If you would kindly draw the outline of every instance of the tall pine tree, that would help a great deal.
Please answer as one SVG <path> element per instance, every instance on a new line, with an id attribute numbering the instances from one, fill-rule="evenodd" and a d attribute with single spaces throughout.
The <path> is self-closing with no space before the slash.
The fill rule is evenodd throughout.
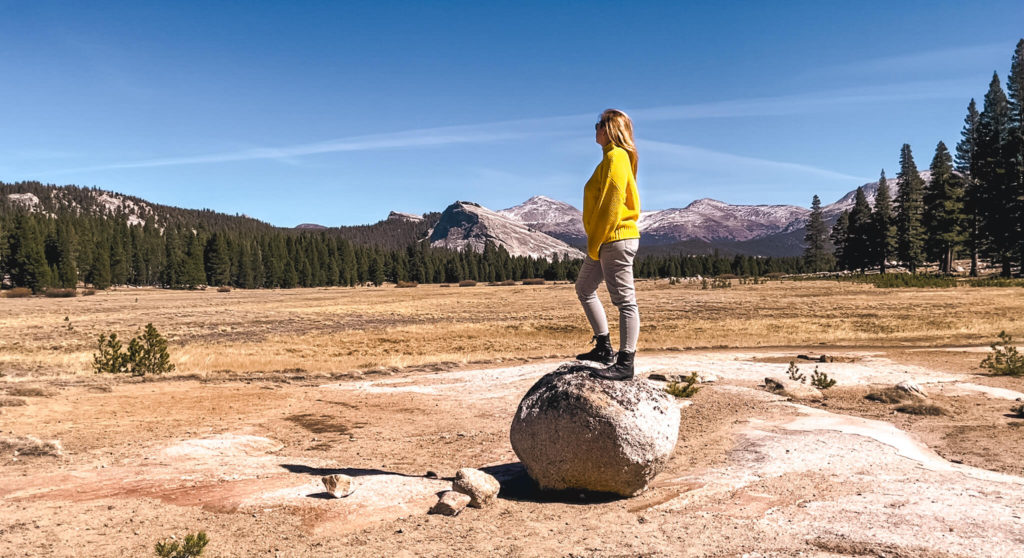
<path id="1" fill-rule="evenodd" d="M 846 239 L 846 256 L 851 268 L 863 271 L 874 264 L 872 224 L 872 211 L 862 187 L 857 187 L 854 205 L 850 211 Z"/>
<path id="2" fill-rule="evenodd" d="M 1008 162 L 1010 198 L 1014 205 L 1009 209 L 1016 226 L 1017 252 L 1019 257 L 1020 273 L 1024 277 L 1024 38 L 1017 43 L 1012 59 L 1010 71 L 1007 81 L 1007 88 L 1009 115 L 1010 120 L 1006 153 Z"/>
<path id="3" fill-rule="evenodd" d="M 895 219 L 893 214 L 891 194 L 885 174 L 884 168 L 881 172 L 875 199 L 875 206 L 872 215 L 872 224 L 871 228 L 872 240 L 872 252 L 880 273 L 885 274 L 887 265 L 887 261 L 895 256 L 897 251 Z"/>
<path id="4" fill-rule="evenodd" d="M 976 108 L 976 101 L 972 98 L 969 104 L 961 133 L 961 138 L 956 147 L 955 168 L 960 174 L 964 182 L 964 203 L 966 244 L 971 257 L 971 266 L 970 273 L 971 277 L 977 277 L 979 273 L 978 265 L 979 261 L 980 240 L 980 187 L 976 179 L 978 159 L 976 155 L 979 129 L 978 124 L 980 116 Z"/>
<path id="5" fill-rule="evenodd" d="M 1008 103 L 997 74 L 994 74 L 985 97 L 985 103 L 978 122 L 978 145 L 975 153 L 978 160 L 976 178 L 979 184 L 979 211 L 983 253 L 1002 266 L 1002 276 L 1010 276 L 1014 250 L 1017 246 L 1014 216 L 1015 197 L 1012 191 L 1007 153 L 1010 123 L 1010 115 Z"/>
<path id="6" fill-rule="evenodd" d="M 963 181 L 953 173 L 952 158 L 944 143 L 940 141 L 930 166 L 930 179 L 927 184 L 923 195 L 924 207 L 922 223 L 926 238 L 925 249 L 927 256 L 932 260 L 939 262 L 942 273 L 948 274 L 952 272 L 952 264 L 956 251 L 961 245 L 964 239 L 963 227 L 965 220 L 963 198 L 964 194 Z"/>
<path id="7" fill-rule="evenodd" d="M 819 195 L 814 195 L 812 199 L 811 212 L 806 225 L 804 259 L 807 270 L 813 273 L 827 270 L 830 266 L 829 255 L 827 246 L 828 240 L 828 230 L 824 218 Z"/>
<path id="8" fill-rule="evenodd" d="M 924 233 L 921 223 L 923 208 L 923 189 L 924 185 L 914 161 L 910 145 L 905 143 L 901 148 L 900 161 L 900 171 L 897 177 L 896 217 L 897 245 L 899 258 L 907 267 L 911 273 L 916 273 L 918 267 L 923 263 L 924 253 Z"/>

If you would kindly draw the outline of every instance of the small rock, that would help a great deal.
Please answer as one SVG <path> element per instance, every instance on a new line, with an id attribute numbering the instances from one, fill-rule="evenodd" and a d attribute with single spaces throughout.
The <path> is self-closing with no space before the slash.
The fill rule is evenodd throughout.
<path id="1" fill-rule="evenodd" d="M 449 516 L 454 516 L 458 514 L 470 504 L 471 498 L 469 495 L 453 491 L 445 491 L 442 495 L 437 503 L 431 509 L 428 513 L 435 514 L 439 514 Z"/>
<path id="2" fill-rule="evenodd" d="M 430 470 L 428 470 L 424 476 L 429 479 L 438 479 L 439 477 L 438 473 L 434 471 Z"/>
<path id="3" fill-rule="evenodd" d="M 904 381 L 897 384 L 895 388 L 910 395 L 921 398 L 927 398 L 926 392 L 917 384 L 911 381 Z"/>
<path id="4" fill-rule="evenodd" d="M 322 477 L 322 481 L 327 491 L 335 498 L 341 498 L 346 497 L 354 491 L 355 487 L 353 478 L 342 474 L 335 474 Z"/>
<path id="5" fill-rule="evenodd" d="M 793 399 L 802 400 L 816 400 L 823 399 L 823 394 L 816 388 L 802 383 L 787 379 L 768 377 L 764 379 L 765 386 L 768 391 L 788 396 Z"/>
<path id="6" fill-rule="evenodd" d="M 470 507 L 482 508 L 492 503 L 500 489 L 500 484 L 495 477 L 476 469 L 470 468 L 462 468 L 457 471 L 456 479 L 453 483 L 453 490 L 471 497 Z"/>

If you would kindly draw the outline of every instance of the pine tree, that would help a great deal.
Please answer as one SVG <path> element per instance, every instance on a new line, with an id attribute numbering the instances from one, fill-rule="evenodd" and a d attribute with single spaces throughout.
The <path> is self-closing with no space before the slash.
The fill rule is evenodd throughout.
<path id="1" fill-rule="evenodd" d="M 190 234 L 186 232 L 188 236 L 188 247 L 184 264 L 184 274 L 182 280 L 183 285 L 190 289 L 206 284 L 206 276 L 204 266 L 204 243 L 198 233 Z"/>
<path id="2" fill-rule="evenodd" d="M 44 242 L 39 232 L 34 218 L 20 214 L 16 219 L 10 238 L 8 264 L 12 285 L 16 287 L 27 287 L 37 294 L 50 285 L 50 273 L 44 250 Z"/>
<path id="3" fill-rule="evenodd" d="M 977 172 L 976 178 L 979 184 L 979 205 L 980 227 L 983 239 L 982 252 L 994 261 L 1002 264 L 1002 276 L 1010 276 L 1014 250 L 1017 246 L 1013 208 L 1016 200 L 1012 192 L 1006 152 L 1008 144 L 1010 117 L 1008 102 L 1000 84 L 998 74 L 994 74 L 978 121 Z"/>
<path id="4" fill-rule="evenodd" d="M 225 235 L 218 233 L 214 233 L 206 242 L 204 253 L 204 268 L 206 279 L 206 283 L 212 286 L 228 285 L 231 281 L 231 273 L 230 260 L 227 243 Z"/>
<path id="5" fill-rule="evenodd" d="M 845 254 L 850 267 L 864 271 L 874 264 L 872 224 L 872 217 L 871 208 L 862 187 L 858 187 L 855 196 L 855 203 L 849 214 L 848 219 Z"/>
<path id="6" fill-rule="evenodd" d="M 876 192 L 874 209 L 872 213 L 871 234 L 871 251 L 880 273 L 885 274 L 887 265 L 887 261 L 895 256 L 897 252 L 895 220 L 892 209 L 892 200 L 884 169 L 880 173 L 879 184 Z"/>
<path id="7" fill-rule="evenodd" d="M 1020 39 L 1017 44 L 1011 62 L 1011 66 L 1007 81 L 1007 92 L 1010 123 L 1009 127 L 1006 154 L 1008 161 L 1010 198 L 1013 205 L 1009 210 L 1016 225 L 1017 251 L 1019 256 L 1020 274 L 1024 277 L 1024 39 Z"/>
<path id="8" fill-rule="evenodd" d="M 965 220 L 963 199 L 964 193 L 962 180 L 953 173 L 952 158 L 944 143 L 940 141 L 930 166 L 930 179 L 926 186 L 923 196 L 924 207 L 922 222 L 926 240 L 925 249 L 927 255 L 931 260 L 939 261 L 941 271 L 946 274 L 950 274 L 955 253 L 964 239 L 963 225 Z"/>
<path id="9" fill-rule="evenodd" d="M 956 147 L 956 169 L 964 180 L 964 203 L 966 240 L 967 248 L 971 256 L 971 264 L 970 275 L 975 278 L 979 275 L 978 265 L 981 236 L 979 227 L 980 223 L 980 191 L 979 184 L 976 178 L 978 160 L 976 154 L 978 143 L 978 122 L 980 116 L 976 108 L 976 101 L 972 98 L 969 104 L 961 133 L 961 138 Z"/>
<path id="10" fill-rule="evenodd" d="M 814 195 L 812 199 L 811 212 L 806 225 L 804 258 L 807 269 L 811 272 L 818 272 L 825 271 L 830 265 L 827 247 L 828 237 L 828 231 L 824 218 L 819 195 Z"/>
<path id="11" fill-rule="evenodd" d="M 844 270 L 849 270 L 853 268 L 847 255 L 847 245 L 849 225 L 850 221 L 849 216 L 849 211 L 843 211 L 838 218 L 832 229 L 830 237 L 834 247 L 834 252 L 837 268 Z M 702 275 L 707 275 L 707 273 L 702 273 Z"/>
<path id="12" fill-rule="evenodd" d="M 906 264 L 911 273 L 916 273 L 917 267 L 923 263 L 924 233 L 921 224 L 923 209 L 923 182 L 914 162 L 910 144 L 904 144 L 901 149 L 900 162 L 900 171 L 897 177 L 898 192 L 896 200 L 896 222 L 898 254 L 902 262 Z"/>
<path id="13" fill-rule="evenodd" d="M 58 225 L 57 232 L 58 253 L 57 266 L 57 277 L 55 281 L 61 288 L 76 288 L 78 279 L 78 271 L 73 250 L 73 246 L 72 239 L 73 233 L 70 229 L 70 225 Z"/>

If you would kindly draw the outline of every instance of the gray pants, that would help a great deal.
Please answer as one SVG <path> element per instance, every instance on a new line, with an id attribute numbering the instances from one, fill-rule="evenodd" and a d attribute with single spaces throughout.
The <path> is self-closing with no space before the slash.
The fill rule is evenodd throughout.
<path id="1" fill-rule="evenodd" d="M 606 283 L 612 303 L 619 309 L 620 335 L 620 351 L 635 352 L 639 333 L 639 315 L 635 295 L 633 271 L 633 261 L 639 245 L 639 239 L 627 239 L 603 244 L 600 249 L 598 260 L 585 259 L 575 284 L 576 292 L 596 336 L 609 334 L 607 319 L 604 309 L 595 293 L 603 279 Z"/>

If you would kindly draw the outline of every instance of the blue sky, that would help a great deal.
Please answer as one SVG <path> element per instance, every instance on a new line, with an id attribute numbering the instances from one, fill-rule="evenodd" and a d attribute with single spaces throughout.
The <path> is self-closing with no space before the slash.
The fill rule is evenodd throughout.
<path id="1" fill-rule="evenodd" d="M 593 122 L 604 107 L 624 108 L 634 119 L 640 153 L 639 188 L 644 209 L 679 207 L 704 196 L 734 203 L 786 203 L 807 206 L 815 193 L 827 204 L 885 169 L 894 176 L 901 144 L 911 143 L 919 167 L 927 167 L 939 139 L 955 146 L 970 97 L 981 100 L 994 70 L 1004 79 L 1015 43 L 1024 35 L 1024 2 L 508 2 L 20 2 L 0 0 L 0 179 L 97 186 L 165 204 L 245 214 L 285 227 L 307 222 L 331 225 L 374 223 L 391 211 L 438 211 L 459 198 L 500 210 L 538 193 L 579 205 L 583 185 L 601 156 L 593 138 Z"/>

